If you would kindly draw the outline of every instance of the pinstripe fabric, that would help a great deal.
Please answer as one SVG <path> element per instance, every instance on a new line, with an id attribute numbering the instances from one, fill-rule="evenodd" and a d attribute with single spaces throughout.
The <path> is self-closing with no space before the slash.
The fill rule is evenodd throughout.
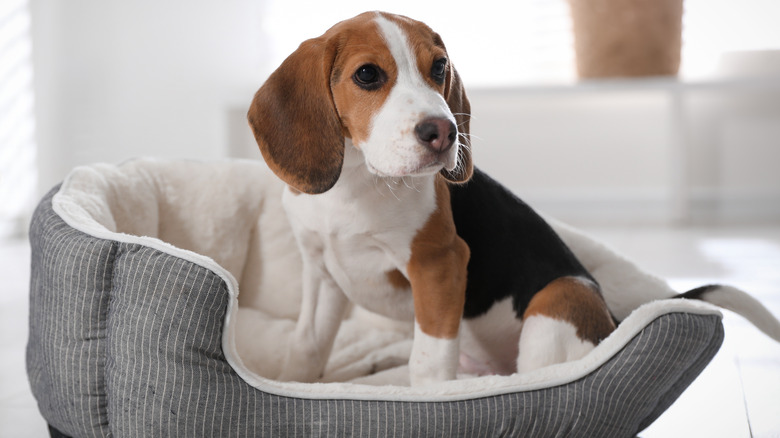
<path id="1" fill-rule="evenodd" d="M 406 436 L 633 436 L 657 418 L 703 369 L 722 343 L 723 331 L 719 316 L 670 313 L 655 320 L 596 372 L 568 385 L 462 401 L 440 402 L 407 402 L 303 399 L 278 396 L 249 387 L 227 364 L 221 348 L 221 335 L 228 302 L 227 287 L 220 277 L 206 268 L 147 247 L 98 239 L 69 228 L 51 209 L 51 192 L 40 204 L 31 224 L 32 260 L 30 337 L 28 347 L 28 375 L 42 414 L 57 429 L 74 436 L 357 436 L 361 437 Z"/>
<path id="2" fill-rule="evenodd" d="M 33 216 L 30 239 L 32 252 L 31 269 L 30 324 L 27 354 L 27 369 L 32 388 L 44 418 L 59 430 L 68 431 L 79 436 L 106 436 L 109 430 L 106 414 L 107 402 L 104 378 L 106 338 L 105 316 L 108 312 L 108 300 L 111 287 L 111 272 L 116 247 L 113 243 L 92 238 L 69 227 L 51 211 L 50 198 L 56 192 L 56 188 L 44 198 Z"/>

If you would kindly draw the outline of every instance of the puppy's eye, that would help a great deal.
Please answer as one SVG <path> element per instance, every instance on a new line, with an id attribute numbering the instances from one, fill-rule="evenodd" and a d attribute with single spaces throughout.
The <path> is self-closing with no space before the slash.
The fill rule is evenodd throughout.
<path id="1" fill-rule="evenodd" d="M 445 80 L 446 71 L 447 63 L 447 58 L 442 58 L 435 61 L 432 66 L 431 71 L 431 76 L 435 82 L 439 84 L 443 84 Z"/>
<path id="2" fill-rule="evenodd" d="M 354 74 L 353 77 L 354 82 L 360 87 L 367 90 L 374 90 L 380 88 L 384 82 L 384 72 L 377 66 L 371 64 L 367 64 L 358 68 Z"/>

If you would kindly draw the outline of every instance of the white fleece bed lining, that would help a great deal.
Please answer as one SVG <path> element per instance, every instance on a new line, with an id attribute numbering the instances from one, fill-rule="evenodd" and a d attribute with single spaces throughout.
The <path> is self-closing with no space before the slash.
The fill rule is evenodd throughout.
<path id="1" fill-rule="evenodd" d="M 608 304 L 618 318 L 625 318 L 615 332 L 584 358 L 521 375 L 467 378 L 422 388 L 394 385 L 377 386 L 353 383 L 324 383 L 308 384 L 281 382 L 261 376 L 245 364 L 236 342 L 236 328 L 239 309 L 237 276 L 211 257 L 170 244 L 156 237 L 134 235 L 111 230 L 117 226 L 104 215 L 111 207 L 103 204 L 118 201 L 111 198 L 113 192 L 129 196 L 115 178 L 118 173 L 132 180 L 135 172 L 143 171 L 152 174 L 177 166 L 182 166 L 183 175 L 194 170 L 205 171 L 205 163 L 139 159 L 118 166 L 100 164 L 78 168 L 69 175 L 52 201 L 53 210 L 71 227 L 98 238 L 146 246 L 202 266 L 216 273 L 224 280 L 230 295 L 222 339 L 224 353 L 230 365 L 242 379 L 257 389 L 276 395 L 320 399 L 380 400 L 389 401 L 456 401 L 553 387 L 575 381 L 593 372 L 621 350 L 649 323 L 664 314 L 680 312 L 704 315 L 721 315 L 716 307 L 703 302 L 687 300 L 662 300 L 675 294 L 666 283 L 640 270 L 633 264 L 587 236 L 557 221 L 550 220 L 551 224 L 603 286 Z M 250 184 L 265 184 L 268 188 L 264 195 L 279 193 L 282 186 L 261 162 L 243 162 L 239 165 L 257 171 Z M 216 183 L 208 175 L 201 180 L 194 178 L 168 181 L 174 184 Z M 230 169 L 234 162 L 220 164 L 234 174 L 228 177 L 241 179 L 240 173 Z M 176 186 L 158 188 L 157 196 L 163 196 Z M 239 199 L 235 202 L 256 202 L 262 205 L 264 200 Z M 270 212 L 267 207 L 263 214 L 284 215 L 283 211 Z"/>

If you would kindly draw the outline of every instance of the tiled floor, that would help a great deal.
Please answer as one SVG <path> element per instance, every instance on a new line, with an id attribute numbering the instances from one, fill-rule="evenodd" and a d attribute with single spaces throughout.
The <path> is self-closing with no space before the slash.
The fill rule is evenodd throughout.
<path id="1" fill-rule="evenodd" d="M 780 437 L 780 344 L 773 342 L 739 317 L 727 313 L 725 317 L 726 339 L 719 353 L 703 373 L 673 406 L 655 423 L 640 435 L 645 438 L 660 437 Z M 587 228 L 592 234 L 636 261 L 644 268 L 666 278 L 680 290 L 711 282 L 727 282 L 748 290 L 768 306 L 774 314 L 780 316 L 780 226 L 741 228 Z M 26 380 L 24 368 L 24 349 L 27 332 L 27 294 L 29 271 L 29 249 L 25 241 L 2 241 L 0 245 L 0 276 L 4 285 L 0 293 L 0 437 L 46 437 L 45 425 L 38 413 Z"/>

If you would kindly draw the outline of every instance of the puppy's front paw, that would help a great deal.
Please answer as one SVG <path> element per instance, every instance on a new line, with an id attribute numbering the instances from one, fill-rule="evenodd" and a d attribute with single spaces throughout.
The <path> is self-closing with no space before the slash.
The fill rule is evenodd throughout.
<path id="1" fill-rule="evenodd" d="M 428 336 L 416 328 L 412 352 L 409 362 L 410 380 L 412 386 L 421 386 L 455 379 L 459 361 L 459 339 L 444 339 Z"/>

